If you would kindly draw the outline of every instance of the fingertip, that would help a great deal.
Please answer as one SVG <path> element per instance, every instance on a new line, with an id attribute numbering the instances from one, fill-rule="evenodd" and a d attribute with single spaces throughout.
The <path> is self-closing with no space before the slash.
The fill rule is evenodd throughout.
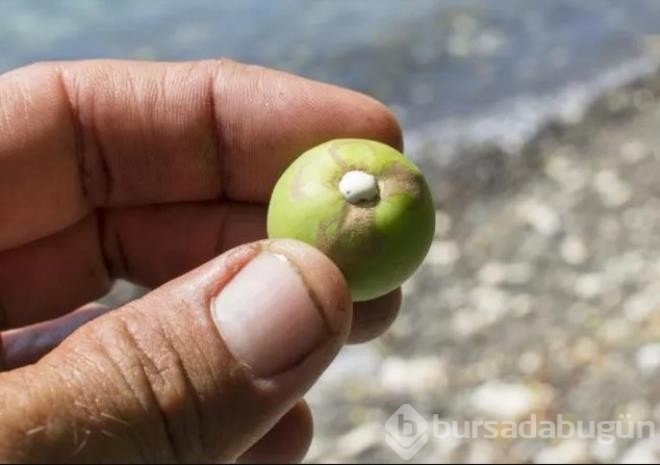
<path id="1" fill-rule="evenodd" d="M 360 302 L 355 305 L 350 335 L 348 339 L 348 344 L 354 344 L 366 342 L 382 335 L 392 324 L 398 315 L 402 300 L 401 288 L 398 289 L 378 298 L 368 301 Z"/>
<path id="2" fill-rule="evenodd" d="M 211 300 L 211 313 L 217 329 L 236 361 L 248 367 L 252 375 L 259 379 L 271 379 L 282 375 L 280 382 L 286 392 L 297 392 L 314 381 L 327 366 L 347 340 L 352 318 L 352 304 L 348 287 L 339 269 L 321 252 L 303 242 L 285 239 L 255 242 L 258 252 Z"/>
<path id="3" fill-rule="evenodd" d="M 371 123 L 375 137 L 375 139 L 387 144 L 403 153 L 404 147 L 404 141 L 402 128 L 394 112 L 387 106 L 383 103 L 377 100 L 367 96 L 371 101 L 373 108 L 370 113 L 373 119 Z"/>
<path id="4" fill-rule="evenodd" d="M 348 285 L 339 268 L 325 255 L 317 249 L 303 242 L 290 239 L 281 239 L 274 241 L 266 241 L 266 248 L 276 253 L 282 253 L 293 262 L 295 266 L 302 270 L 307 285 L 322 301 L 320 305 L 324 308 L 346 309 L 339 312 L 334 312 L 335 320 L 339 314 L 341 321 L 334 322 L 341 338 L 350 344 L 364 343 L 381 335 L 392 325 L 398 315 L 402 300 L 401 287 L 376 299 L 353 304 L 351 298 Z M 349 313 L 343 314 L 348 309 Z"/>
<path id="5" fill-rule="evenodd" d="M 332 138 L 353 137 L 371 139 L 385 143 L 400 151 L 404 148 L 402 128 L 395 113 L 384 103 L 374 97 L 359 91 L 325 82 L 313 80 L 283 71 L 226 59 L 221 59 L 221 66 L 225 75 L 234 76 L 233 82 L 242 83 L 252 81 L 262 87 L 261 91 L 270 93 L 271 104 L 286 102 L 288 117 L 299 120 L 305 127 L 306 131 L 299 133 L 300 141 L 292 136 L 288 144 L 291 148 L 300 146 L 302 150 L 309 148 L 309 144 L 319 144 Z M 273 123 L 279 124 L 279 120 L 273 119 Z"/>
<path id="6" fill-rule="evenodd" d="M 298 463 L 302 462 L 311 444 L 313 436 L 313 420 L 310 408 L 306 402 L 300 401 L 287 413 L 281 419 L 271 430 L 238 459 L 237 463 Z"/>
<path id="7" fill-rule="evenodd" d="M 394 112 L 384 103 L 369 95 L 342 87 L 332 86 L 334 92 L 317 92 L 318 98 L 323 98 L 326 102 L 318 102 L 319 106 L 329 107 L 328 102 L 333 100 L 333 110 L 328 112 L 328 117 L 333 118 L 336 129 L 335 137 L 353 137 L 370 139 L 382 142 L 400 151 L 404 150 L 403 134 L 401 126 Z"/>

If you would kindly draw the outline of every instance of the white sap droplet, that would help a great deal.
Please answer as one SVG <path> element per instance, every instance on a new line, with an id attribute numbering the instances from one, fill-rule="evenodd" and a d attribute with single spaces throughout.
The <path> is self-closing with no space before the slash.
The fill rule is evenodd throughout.
<path id="1" fill-rule="evenodd" d="M 378 195 L 378 186 L 376 178 L 371 174 L 361 171 L 350 171 L 345 173 L 339 183 L 339 189 L 346 200 L 353 204 L 363 201 L 367 201 L 375 199 Z"/>

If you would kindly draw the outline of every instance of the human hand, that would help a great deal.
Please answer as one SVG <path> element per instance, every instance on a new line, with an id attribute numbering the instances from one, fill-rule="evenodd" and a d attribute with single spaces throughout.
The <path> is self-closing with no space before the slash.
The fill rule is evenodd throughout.
<path id="1" fill-rule="evenodd" d="M 3 372 L 0 376 L 0 461 L 86 462 L 297 461 L 303 457 L 311 439 L 312 423 L 308 407 L 301 399 L 345 342 L 360 342 L 381 334 L 395 318 L 400 302 L 400 292 L 353 306 L 343 277 L 331 261 L 315 249 L 295 241 L 264 241 L 266 204 L 275 181 L 288 164 L 305 149 L 335 137 L 362 137 L 380 140 L 401 150 L 401 133 L 395 119 L 384 106 L 363 95 L 275 71 L 224 61 L 173 63 L 92 61 L 36 64 L 0 76 L 0 305 Z M 119 276 L 155 289 L 144 297 L 113 311 L 91 302 L 105 294 Z"/>

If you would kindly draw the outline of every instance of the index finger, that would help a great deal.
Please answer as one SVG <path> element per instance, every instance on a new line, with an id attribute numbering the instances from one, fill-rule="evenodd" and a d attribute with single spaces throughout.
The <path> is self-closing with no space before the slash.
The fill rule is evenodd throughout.
<path id="1" fill-rule="evenodd" d="M 175 63 L 102 61 L 37 64 L 0 76 L 0 250 L 12 248 L 67 228 L 96 208 L 221 199 L 250 202 L 266 202 L 277 177 L 296 156 L 309 147 L 334 137 L 373 137 L 400 148 L 402 135 L 394 117 L 383 105 L 362 94 L 272 70 L 239 64 L 228 60 Z"/>

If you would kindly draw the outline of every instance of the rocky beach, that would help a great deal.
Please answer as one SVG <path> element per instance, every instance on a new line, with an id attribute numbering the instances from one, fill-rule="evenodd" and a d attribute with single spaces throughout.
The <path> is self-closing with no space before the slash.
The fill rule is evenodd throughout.
<path id="1" fill-rule="evenodd" d="M 429 166 L 434 179 L 444 180 L 435 190 L 442 207 L 437 210 L 436 239 L 423 267 L 404 288 L 404 306 L 396 325 L 378 342 L 349 348 L 311 394 L 318 432 L 309 462 L 401 461 L 384 442 L 384 422 L 403 404 L 411 404 L 427 419 L 433 415 L 462 427 L 465 421 L 501 420 L 526 421 L 535 413 L 537 421 L 556 418 L 559 413 L 571 423 L 595 421 L 651 421 L 660 426 L 660 132 L 660 75 L 654 74 L 601 96 L 577 124 L 549 128 L 515 155 L 482 146 L 439 173 Z M 651 438 L 619 439 L 608 445 L 595 438 L 533 439 L 500 437 L 496 439 L 432 439 L 415 457 L 414 461 L 477 463 L 609 463 L 655 463 L 660 461 L 660 443 Z"/>

